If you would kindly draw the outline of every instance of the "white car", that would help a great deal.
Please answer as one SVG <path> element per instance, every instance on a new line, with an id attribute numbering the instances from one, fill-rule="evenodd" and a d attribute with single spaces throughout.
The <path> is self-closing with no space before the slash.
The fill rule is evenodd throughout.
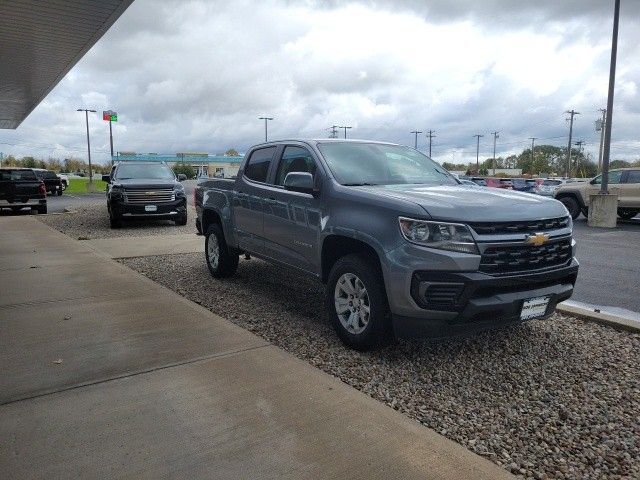
<path id="1" fill-rule="evenodd" d="M 534 193 L 545 196 L 553 197 L 556 189 L 560 186 L 564 184 L 569 182 L 570 180 L 562 178 L 555 178 L 551 179 L 545 179 L 534 188 Z"/>

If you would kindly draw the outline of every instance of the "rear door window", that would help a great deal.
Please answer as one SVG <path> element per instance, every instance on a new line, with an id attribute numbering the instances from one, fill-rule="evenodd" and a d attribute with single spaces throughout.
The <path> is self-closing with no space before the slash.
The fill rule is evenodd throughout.
<path id="1" fill-rule="evenodd" d="M 37 179 L 35 173 L 31 170 L 0 170 L 0 180 L 5 181 L 12 181 L 31 180 L 35 181 Z"/>
<path id="2" fill-rule="evenodd" d="M 262 148 L 254 151 L 251 155 L 244 170 L 244 175 L 251 180 L 264 183 L 266 182 L 267 177 L 270 165 L 277 147 L 272 147 Z"/>

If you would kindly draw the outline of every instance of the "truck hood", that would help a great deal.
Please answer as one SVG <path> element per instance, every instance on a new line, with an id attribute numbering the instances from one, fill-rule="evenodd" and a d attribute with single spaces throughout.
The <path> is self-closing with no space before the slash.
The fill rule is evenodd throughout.
<path id="1" fill-rule="evenodd" d="M 434 219 L 464 222 L 489 222 L 539 220 L 545 218 L 554 218 L 568 215 L 567 211 L 563 204 L 556 200 L 532 194 L 502 189 L 490 188 L 477 188 L 462 186 L 395 185 L 386 185 L 354 187 L 369 193 L 395 199 L 412 202 L 420 206 Z"/>
<path id="2" fill-rule="evenodd" d="M 179 183 L 174 180 L 143 179 L 135 178 L 137 179 L 117 179 L 113 182 L 115 186 L 120 186 L 124 188 L 151 188 L 149 189 L 158 188 L 172 188 Z"/>

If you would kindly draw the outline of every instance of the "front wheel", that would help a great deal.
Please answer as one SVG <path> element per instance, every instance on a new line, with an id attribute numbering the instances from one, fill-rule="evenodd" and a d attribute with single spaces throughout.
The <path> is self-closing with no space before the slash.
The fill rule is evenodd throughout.
<path id="1" fill-rule="evenodd" d="M 37 209 L 38 214 L 47 214 L 47 205 L 40 205 L 42 206 L 38 206 Z"/>
<path id="2" fill-rule="evenodd" d="M 212 276 L 216 278 L 223 278 L 231 276 L 236 272 L 238 266 L 239 258 L 238 252 L 227 246 L 222 229 L 218 224 L 213 224 L 208 228 L 205 240 L 205 250 L 207 265 Z"/>
<path id="3" fill-rule="evenodd" d="M 338 336 L 348 347 L 361 351 L 371 350 L 385 343 L 391 336 L 388 330 L 390 313 L 382 276 L 377 260 L 371 256 L 359 254 L 350 254 L 339 259 L 330 272 L 325 292 L 325 307 Z"/>
<path id="4" fill-rule="evenodd" d="M 61 188 L 56 191 L 57 195 L 58 196 L 62 196 L 62 192 L 63 192 L 62 188 Z"/>
<path id="5" fill-rule="evenodd" d="M 567 209 L 573 220 L 575 220 L 579 217 L 581 213 L 581 209 L 577 201 L 574 197 L 568 196 L 559 198 L 559 201 L 564 204 Z"/>
<path id="6" fill-rule="evenodd" d="M 629 220 L 633 218 L 640 213 L 640 210 L 630 209 L 622 209 L 618 210 L 617 214 L 621 219 L 625 220 Z"/>
<path id="7" fill-rule="evenodd" d="M 112 229 L 117 229 L 121 227 L 121 220 L 113 214 L 110 208 L 108 209 L 109 213 L 109 217 L 110 227 Z"/>
<path id="8" fill-rule="evenodd" d="M 175 224 L 178 225 L 183 226 L 187 224 L 188 216 L 187 218 L 187 213 L 185 210 L 185 212 L 177 216 L 177 217 L 175 220 Z"/>

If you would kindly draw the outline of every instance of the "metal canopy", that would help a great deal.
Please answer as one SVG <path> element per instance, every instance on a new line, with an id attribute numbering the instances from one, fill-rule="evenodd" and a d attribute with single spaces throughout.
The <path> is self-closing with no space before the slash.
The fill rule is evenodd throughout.
<path id="1" fill-rule="evenodd" d="M 15 129 L 112 25 L 134 0 L 1 0 L 0 5 L 0 128 Z"/>

